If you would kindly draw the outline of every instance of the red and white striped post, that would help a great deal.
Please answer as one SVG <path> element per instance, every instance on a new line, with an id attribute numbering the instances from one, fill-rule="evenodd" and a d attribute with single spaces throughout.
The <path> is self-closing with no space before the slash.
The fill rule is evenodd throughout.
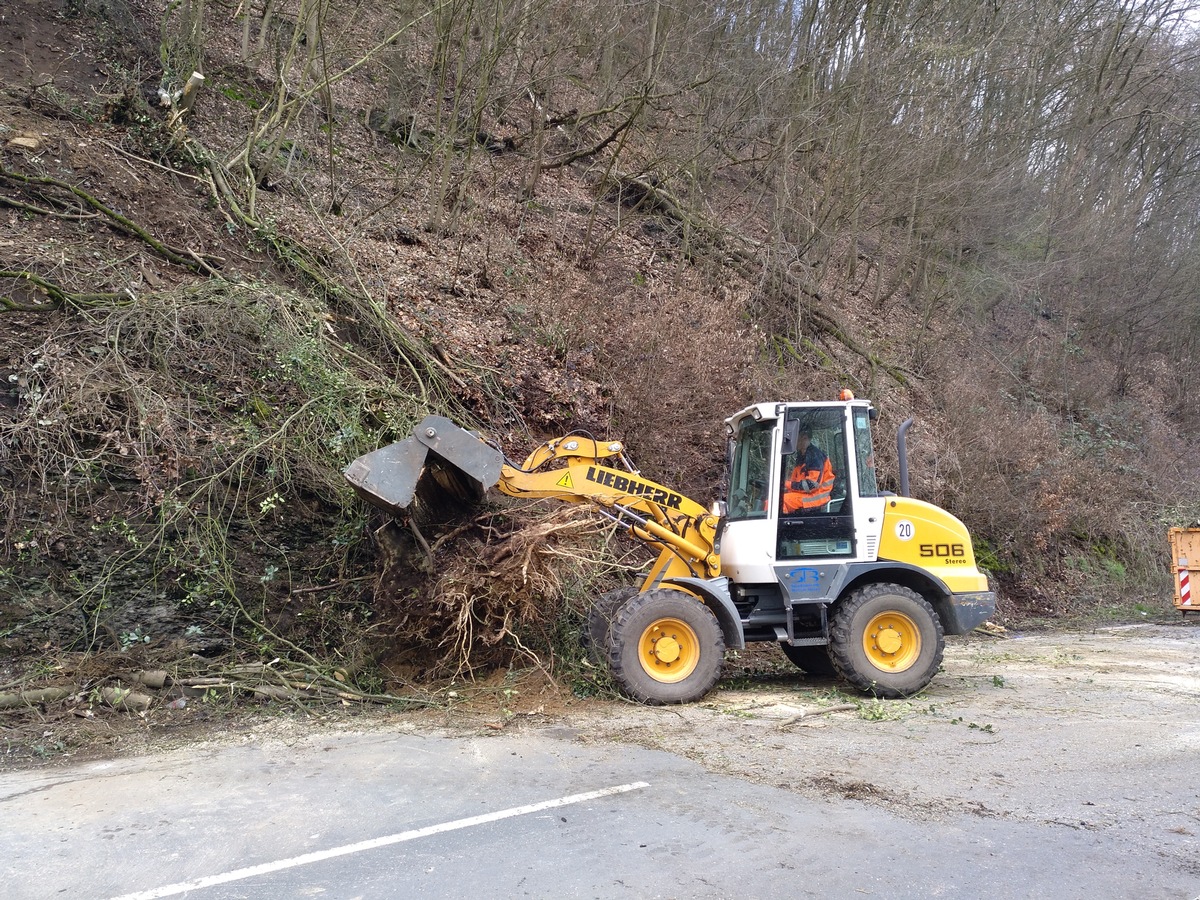
<path id="1" fill-rule="evenodd" d="M 1180 607 L 1191 606 L 1188 564 L 1187 557 L 1181 557 L 1178 560 L 1179 572 Z"/>

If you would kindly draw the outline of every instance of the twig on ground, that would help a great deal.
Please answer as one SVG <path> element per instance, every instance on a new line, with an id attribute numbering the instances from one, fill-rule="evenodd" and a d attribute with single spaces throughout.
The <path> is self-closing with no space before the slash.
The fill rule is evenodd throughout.
<path id="1" fill-rule="evenodd" d="M 784 729 L 799 723 L 803 720 L 838 712 L 855 710 L 859 707 L 855 704 L 848 703 L 829 706 L 816 709 L 806 710 L 782 722 L 777 728 Z"/>

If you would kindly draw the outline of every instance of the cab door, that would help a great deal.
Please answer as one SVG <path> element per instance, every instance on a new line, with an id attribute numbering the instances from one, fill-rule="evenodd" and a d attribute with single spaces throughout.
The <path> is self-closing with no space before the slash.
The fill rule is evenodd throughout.
<path id="1" fill-rule="evenodd" d="M 847 560 L 857 557 L 858 536 L 855 524 L 855 484 L 853 438 L 846 404 L 832 406 L 790 406 L 785 414 L 776 483 L 778 488 L 772 502 L 778 516 L 775 554 L 778 560 Z M 821 460 L 828 460 L 833 472 L 833 485 L 827 501 L 817 506 L 784 513 L 783 499 L 797 466 L 815 467 Z M 808 449 L 804 449 L 801 433 L 809 434 Z"/>
<path id="2" fill-rule="evenodd" d="M 780 436 L 777 417 L 745 417 L 739 419 L 731 436 L 726 513 L 722 521 L 720 544 L 722 571 L 739 584 L 773 583 L 775 579 L 773 567 L 776 539 L 776 505 L 772 500 L 778 489 L 776 466 Z"/>

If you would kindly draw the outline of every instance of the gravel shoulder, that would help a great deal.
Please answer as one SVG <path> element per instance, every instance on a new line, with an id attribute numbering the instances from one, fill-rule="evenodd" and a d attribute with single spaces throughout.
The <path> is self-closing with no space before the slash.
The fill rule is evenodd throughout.
<path id="1" fill-rule="evenodd" d="M 1200 876 L 1200 628 L 1190 624 L 1100 627 L 1084 631 L 1011 634 L 1002 638 L 957 639 L 948 644 L 943 671 L 922 695 L 901 701 L 875 701 L 844 693 L 834 681 L 816 682 L 784 672 L 726 682 L 702 704 L 666 710 L 621 706 L 611 715 L 583 720 L 586 740 L 623 741 L 682 754 L 714 771 L 821 797 L 842 797 L 918 820 L 935 820 L 963 813 L 1108 833 L 1109 838 L 1157 847 L 1162 859 Z"/>

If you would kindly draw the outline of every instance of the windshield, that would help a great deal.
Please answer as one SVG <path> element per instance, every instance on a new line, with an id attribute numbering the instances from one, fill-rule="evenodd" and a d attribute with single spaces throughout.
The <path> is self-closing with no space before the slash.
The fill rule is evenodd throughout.
<path id="1" fill-rule="evenodd" d="M 729 519 L 764 518 L 768 515 L 766 499 L 768 495 L 769 469 L 774 421 L 762 422 L 747 419 L 742 422 L 735 438 L 729 483 L 728 506 Z"/>

